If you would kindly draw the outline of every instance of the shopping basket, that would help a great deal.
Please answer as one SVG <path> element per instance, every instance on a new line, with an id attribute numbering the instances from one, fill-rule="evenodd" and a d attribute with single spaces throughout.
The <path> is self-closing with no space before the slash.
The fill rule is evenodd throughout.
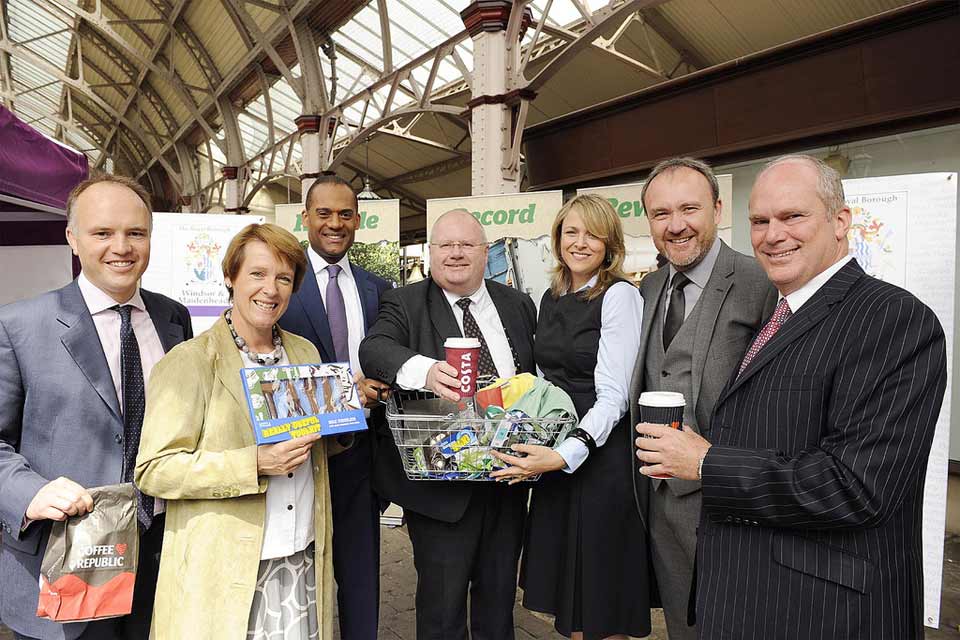
<path id="1" fill-rule="evenodd" d="M 513 455 L 521 455 L 511 449 L 514 444 L 539 444 L 552 447 L 575 424 L 575 418 L 571 416 L 552 418 L 533 418 L 502 410 L 492 417 L 463 417 L 459 405 L 428 392 L 395 390 L 386 401 L 386 416 L 407 477 L 411 480 L 436 480 L 489 481 L 489 473 L 506 465 L 489 454 L 492 449 Z M 529 477 L 529 481 L 538 480 L 538 475 Z"/>

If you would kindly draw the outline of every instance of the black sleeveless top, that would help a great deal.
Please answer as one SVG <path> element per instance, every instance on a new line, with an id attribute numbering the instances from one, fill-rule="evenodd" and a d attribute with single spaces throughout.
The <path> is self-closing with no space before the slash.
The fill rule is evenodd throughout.
<path id="1" fill-rule="evenodd" d="M 596 394 L 594 372 L 597 364 L 602 318 L 603 299 L 609 291 L 609 286 L 601 295 L 589 301 L 586 296 L 589 290 L 566 294 L 555 300 L 548 289 L 541 301 L 535 338 L 534 351 L 535 360 L 547 380 L 564 390 L 570 395 L 581 419 L 596 401 Z"/>

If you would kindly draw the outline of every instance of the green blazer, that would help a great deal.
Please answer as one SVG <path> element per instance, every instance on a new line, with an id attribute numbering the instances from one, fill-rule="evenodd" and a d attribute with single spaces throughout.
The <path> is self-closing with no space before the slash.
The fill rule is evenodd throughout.
<path id="1" fill-rule="evenodd" d="M 152 370 L 147 391 L 147 406 L 134 480 L 143 492 L 168 501 L 151 637 L 157 640 L 191 638 L 212 640 L 245 638 L 258 572 L 264 529 L 267 479 L 257 475 L 257 449 L 239 371 L 244 365 L 223 317 L 210 330 L 170 351 Z M 332 565 L 332 522 L 327 464 L 327 442 L 322 440 L 313 445 L 312 462 L 315 481 L 315 553 L 318 616 L 322 640 L 332 639 L 333 576 Z M 291 363 L 320 363 L 317 349 L 307 339 L 282 331 L 283 345 Z"/>

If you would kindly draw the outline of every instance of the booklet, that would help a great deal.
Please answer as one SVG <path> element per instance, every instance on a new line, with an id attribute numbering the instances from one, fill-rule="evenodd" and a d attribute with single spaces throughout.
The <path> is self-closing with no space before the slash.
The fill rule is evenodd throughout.
<path id="1" fill-rule="evenodd" d="M 324 436 L 366 430 L 367 426 L 358 391 L 348 363 L 267 366 L 240 369 L 257 444 L 270 444 L 318 432 Z"/>

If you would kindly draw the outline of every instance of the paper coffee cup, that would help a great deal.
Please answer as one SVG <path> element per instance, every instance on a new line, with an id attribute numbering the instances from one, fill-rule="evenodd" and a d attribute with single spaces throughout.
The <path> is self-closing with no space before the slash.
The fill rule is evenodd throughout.
<path id="1" fill-rule="evenodd" d="M 444 342 L 446 362 L 456 369 L 459 383 L 457 391 L 462 398 L 472 398 L 476 392 L 477 373 L 481 346 L 478 338 L 449 338 Z"/>
<path id="2" fill-rule="evenodd" d="M 679 430 L 682 425 L 685 402 L 683 394 L 676 392 L 644 392 L 640 394 L 639 401 L 640 418 L 642 422 L 665 425 Z M 652 475 L 648 477 L 663 479 L 672 478 L 669 474 Z"/>

